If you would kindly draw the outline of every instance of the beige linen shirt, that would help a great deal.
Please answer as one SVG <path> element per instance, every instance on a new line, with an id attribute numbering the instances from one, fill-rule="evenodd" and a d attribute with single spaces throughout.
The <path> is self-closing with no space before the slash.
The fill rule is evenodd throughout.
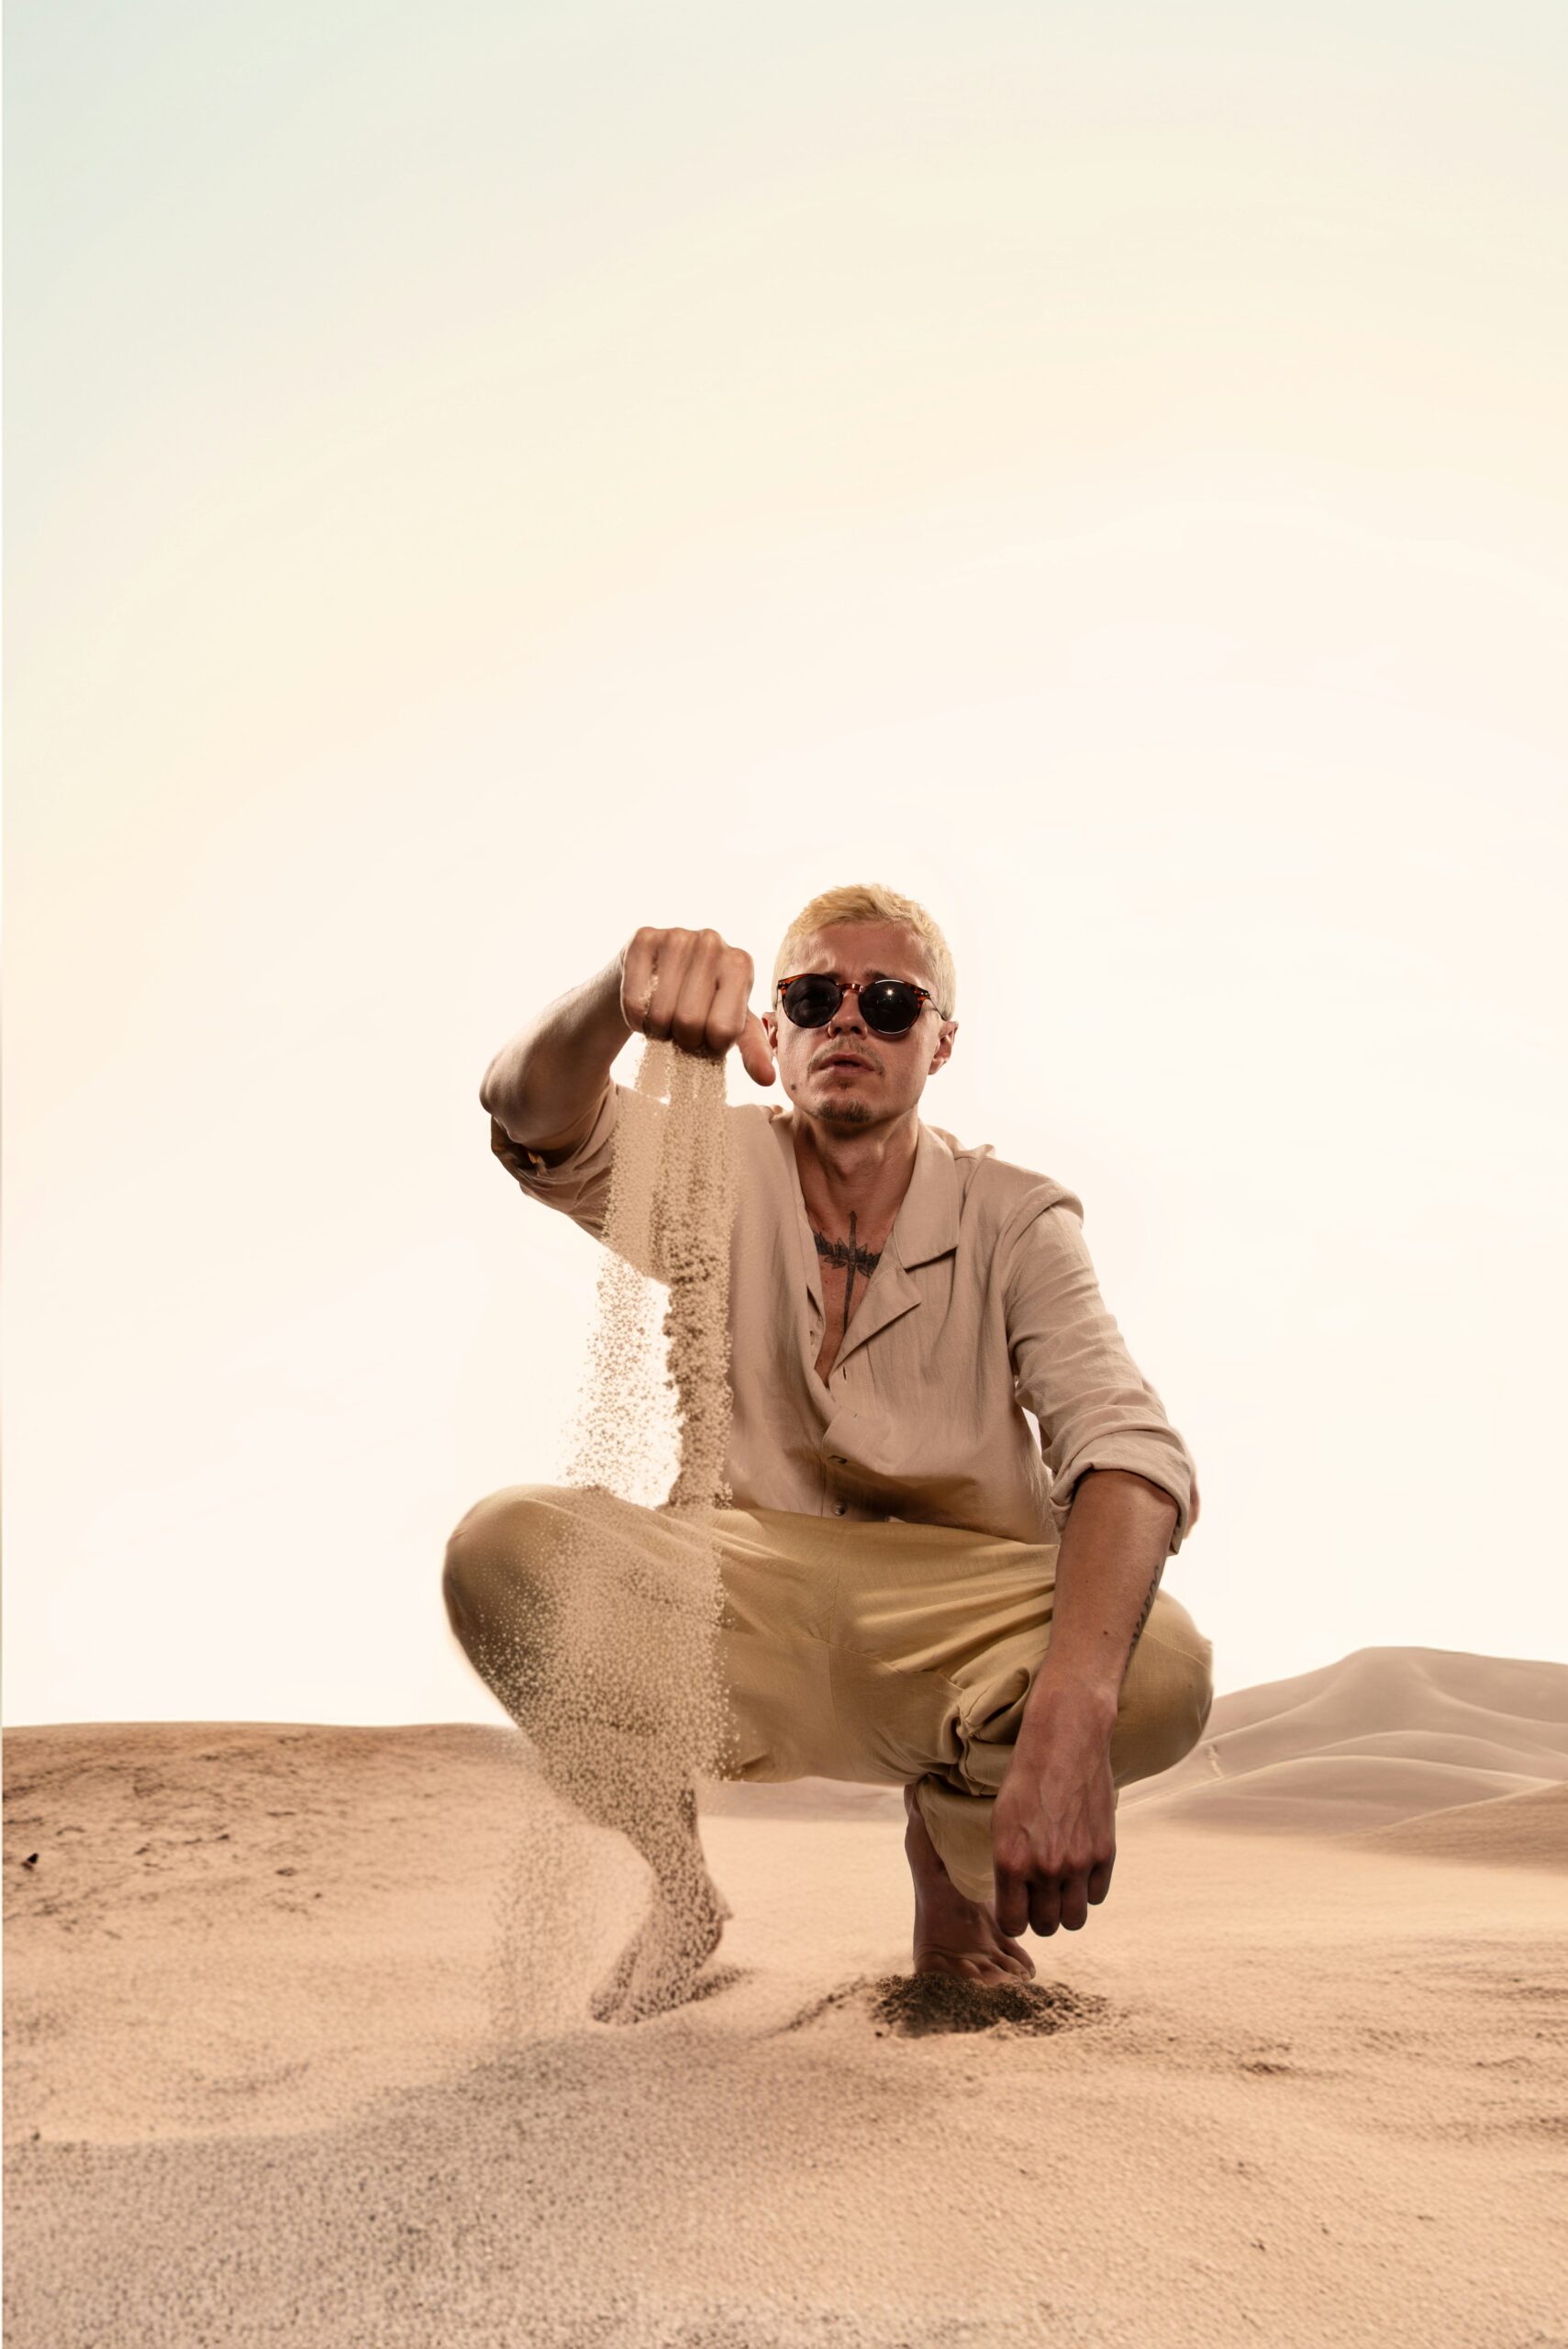
<path id="1" fill-rule="evenodd" d="M 729 1105 L 738 1207 L 731 1249 L 731 1434 L 727 1471 L 735 1507 L 948 1524 L 1031 1543 L 1058 1542 L 1077 1479 L 1093 1467 L 1130 1469 L 1168 1492 L 1179 1511 L 1167 1554 L 1177 1553 L 1196 1513 L 1195 1463 L 1104 1304 L 1082 1232 L 1082 1201 L 1065 1186 L 920 1122 L 912 1178 L 876 1268 L 862 1290 L 827 1382 L 815 1370 L 826 1324 L 817 1256 L 795 1166 L 793 1112 L 773 1104 Z M 491 1119 L 491 1149 L 522 1189 L 601 1240 L 615 1138 L 621 1117 L 665 1114 L 665 1106 L 611 1080 L 584 1142 L 551 1167 Z"/>

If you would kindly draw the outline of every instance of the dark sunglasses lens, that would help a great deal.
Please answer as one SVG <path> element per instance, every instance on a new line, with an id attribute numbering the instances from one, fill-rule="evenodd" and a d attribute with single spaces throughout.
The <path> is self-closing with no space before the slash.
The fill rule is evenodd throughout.
<path id="1" fill-rule="evenodd" d="M 804 977 L 795 981 L 784 990 L 782 1000 L 784 1010 L 794 1024 L 806 1028 L 821 1027 L 833 1016 L 840 999 L 840 990 L 833 980 L 824 977 Z"/>
<path id="2" fill-rule="evenodd" d="M 887 980 L 877 982 L 862 990 L 860 1000 L 867 1026 L 879 1034 L 895 1036 L 906 1033 L 918 1017 L 922 1000 L 915 988 L 904 983 Z"/>

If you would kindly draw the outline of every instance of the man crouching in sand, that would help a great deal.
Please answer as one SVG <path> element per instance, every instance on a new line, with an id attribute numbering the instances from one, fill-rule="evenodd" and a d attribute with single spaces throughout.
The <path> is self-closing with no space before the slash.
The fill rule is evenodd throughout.
<path id="1" fill-rule="evenodd" d="M 715 1512 L 724 1596 L 719 1655 L 741 1779 L 833 1778 L 904 1786 L 915 1900 L 914 1969 L 995 1984 L 1035 1972 L 1018 1934 L 1080 1929 L 1111 1884 L 1118 1787 L 1172 1766 L 1197 1742 L 1212 1705 L 1211 1646 L 1160 1578 L 1199 1512 L 1194 1463 L 1101 1298 L 1072 1191 L 922 1122 L 917 1107 L 957 1035 L 952 957 L 925 909 L 883 886 L 847 886 L 817 896 L 792 924 L 776 957 L 767 1013 L 750 1010 L 753 961 L 711 930 L 641 929 L 599 974 L 550 1006 L 493 1060 L 481 1089 L 495 1153 L 521 1187 L 602 1239 L 617 1125 L 628 1094 L 609 1074 L 628 1037 L 641 1032 L 696 1054 L 739 1053 L 759 1085 L 780 1081 L 791 1105 L 729 1106 L 737 1193 L 730 1295 L 732 1422 L 727 1473 L 734 1506 Z M 487 1661 L 586 1497 L 569 1488 L 517 1485 L 486 1497 L 463 1517 L 448 1544 L 443 1587 L 450 1622 L 471 1659 L 526 1730 L 528 1701 Z M 703 1865 L 693 1795 L 684 1790 L 676 1838 L 641 1839 L 657 1877 L 649 1921 L 592 2001 L 599 2019 L 629 2021 L 684 2000 L 729 1913 Z M 669 1553 L 684 1535 L 670 1516 L 596 1495 L 595 1571 Z"/>

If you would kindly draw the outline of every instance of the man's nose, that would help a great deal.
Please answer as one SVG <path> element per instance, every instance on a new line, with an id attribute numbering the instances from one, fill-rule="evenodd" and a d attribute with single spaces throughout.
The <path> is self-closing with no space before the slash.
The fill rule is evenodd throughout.
<path id="1" fill-rule="evenodd" d="M 828 1031 L 830 1036 L 844 1032 L 862 1035 L 866 1032 L 861 1013 L 858 996 L 845 992 L 838 1008 L 828 1022 Z"/>

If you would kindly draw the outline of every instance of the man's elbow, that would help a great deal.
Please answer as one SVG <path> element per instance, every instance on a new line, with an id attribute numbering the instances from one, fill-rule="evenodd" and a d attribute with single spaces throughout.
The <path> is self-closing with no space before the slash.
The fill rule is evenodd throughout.
<path id="1" fill-rule="evenodd" d="M 1167 1531 L 1173 1531 L 1182 1517 L 1180 1504 L 1166 1486 L 1139 1472 L 1108 1464 L 1085 1468 L 1076 1482 L 1073 1492 L 1074 1502 L 1091 1482 L 1135 1491 L 1148 1497 L 1167 1520 Z M 1195 1487 L 1195 1505 L 1188 1508 L 1188 1528 L 1196 1516 Z"/>

